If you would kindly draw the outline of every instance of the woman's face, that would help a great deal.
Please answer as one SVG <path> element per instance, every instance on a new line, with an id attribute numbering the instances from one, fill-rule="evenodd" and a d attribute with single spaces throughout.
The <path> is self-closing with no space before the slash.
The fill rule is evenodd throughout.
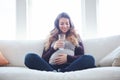
<path id="1" fill-rule="evenodd" d="M 69 19 L 65 18 L 60 18 L 59 21 L 59 28 L 62 32 L 63 33 L 67 33 L 65 32 L 69 31 L 70 27 Z"/>

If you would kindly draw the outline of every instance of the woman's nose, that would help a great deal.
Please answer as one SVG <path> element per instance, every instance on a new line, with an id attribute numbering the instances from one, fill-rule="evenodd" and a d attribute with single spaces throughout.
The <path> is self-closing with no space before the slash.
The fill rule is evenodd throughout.
<path id="1" fill-rule="evenodd" d="M 67 26 L 68 25 L 64 25 L 65 29 Z"/>

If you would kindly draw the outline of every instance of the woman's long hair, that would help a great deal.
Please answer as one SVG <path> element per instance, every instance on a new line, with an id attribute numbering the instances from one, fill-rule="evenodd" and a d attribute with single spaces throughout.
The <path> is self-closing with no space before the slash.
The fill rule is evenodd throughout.
<path id="1" fill-rule="evenodd" d="M 80 37 L 75 31 L 74 26 L 68 14 L 64 12 L 62 13 L 60 13 L 57 17 L 54 22 L 54 29 L 51 31 L 49 36 L 48 37 L 47 41 L 45 43 L 45 50 L 48 50 L 52 42 L 57 40 L 58 38 L 58 34 L 62 33 L 61 32 L 59 28 L 59 21 L 61 18 L 65 18 L 69 19 L 70 27 L 69 31 L 66 33 L 66 39 L 71 42 L 74 44 L 72 45 L 78 46 L 79 45 L 79 41 L 81 41 Z"/>

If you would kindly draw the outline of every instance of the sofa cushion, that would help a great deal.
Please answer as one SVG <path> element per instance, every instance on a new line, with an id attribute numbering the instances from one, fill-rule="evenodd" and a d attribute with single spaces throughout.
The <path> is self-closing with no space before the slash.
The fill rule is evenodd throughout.
<path id="1" fill-rule="evenodd" d="M 83 42 L 85 49 L 85 54 L 89 54 L 94 56 L 95 58 L 96 67 L 97 66 L 99 66 L 99 62 L 102 61 L 100 60 L 104 58 L 102 57 L 104 57 L 110 53 L 116 48 L 119 46 L 120 46 L 120 35 L 116 35 L 116 36 L 103 37 L 101 38 L 89 39 L 83 40 Z"/>
<path id="2" fill-rule="evenodd" d="M 0 50 L 0 66 L 7 65 L 9 62 L 8 61 L 2 53 Z"/>
<path id="3" fill-rule="evenodd" d="M 100 66 L 112 66 L 113 63 L 114 62 L 114 66 L 116 64 L 116 58 L 118 57 L 118 55 L 120 55 L 120 46 L 118 47 L 114 50 L 111 53 L 106 56 L 100 62 L 99 64 Z M 118 64 L 118 61 L 117 61 Z M 118 60 L 118 59 L 117 59 Z M 114 61 L 115 61 L 115 62 Z"/>
<path id="4" fill-rule="evenodd" d="M 39 55 L 40 57 L 42 54 L 43 48 L 43 44 L 44 44 L 43 40 L 1 40 L 0 43 L 0 49 L 5 57 L 8 59 L 9 63 L 7 66 L 25 66 L 24 63 L 24 59 L 26 54 L 29 53 L 35 53 Z"/>
<path id="5" fill-rule="evenodd" d="M 26 68 L 20 67 L 1 67 L 0 70 L 0 80 L 120 80 L 120 67 L 105 67 L 95 68 L 91 68 L 83 70 L 68 72 L 63 73 L 61 72 L 52 72 L 42 71 L 34 70 Z M 3 76 L 4 75 L 6 76 Z"/>

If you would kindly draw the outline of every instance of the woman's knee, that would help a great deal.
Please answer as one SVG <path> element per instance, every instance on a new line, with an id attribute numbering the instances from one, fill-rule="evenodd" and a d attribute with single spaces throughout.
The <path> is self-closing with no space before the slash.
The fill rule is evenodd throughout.
<path id="1" fill-rule="evenodd" d="M 95 64 L 95 60 L 93 56 L 91 55 L 83 55 L 82 57 L 84 61 L 93 65 Z"/>
<path id="2" fill-rule="evenodd" d="M 33 53 L 28 53 L 25 57 L 24 63 L 26 64 L 24 65 L 30 64 L 35 61 L 35 59 L 39 56 L 37 54 Z"/>
<path id="3" fill-rule="evenodd" d="M 94 61 L 95 60 L 93 56 L 91 55 L 85 55 L 83 56 L 90 60 Z"/>
<path id="4" fill-rule="evenodd" d="M 29 53 L 25 56 L 25 60 L 30 60 L 36 58 L 38 55 L 34 53 Z"/>

